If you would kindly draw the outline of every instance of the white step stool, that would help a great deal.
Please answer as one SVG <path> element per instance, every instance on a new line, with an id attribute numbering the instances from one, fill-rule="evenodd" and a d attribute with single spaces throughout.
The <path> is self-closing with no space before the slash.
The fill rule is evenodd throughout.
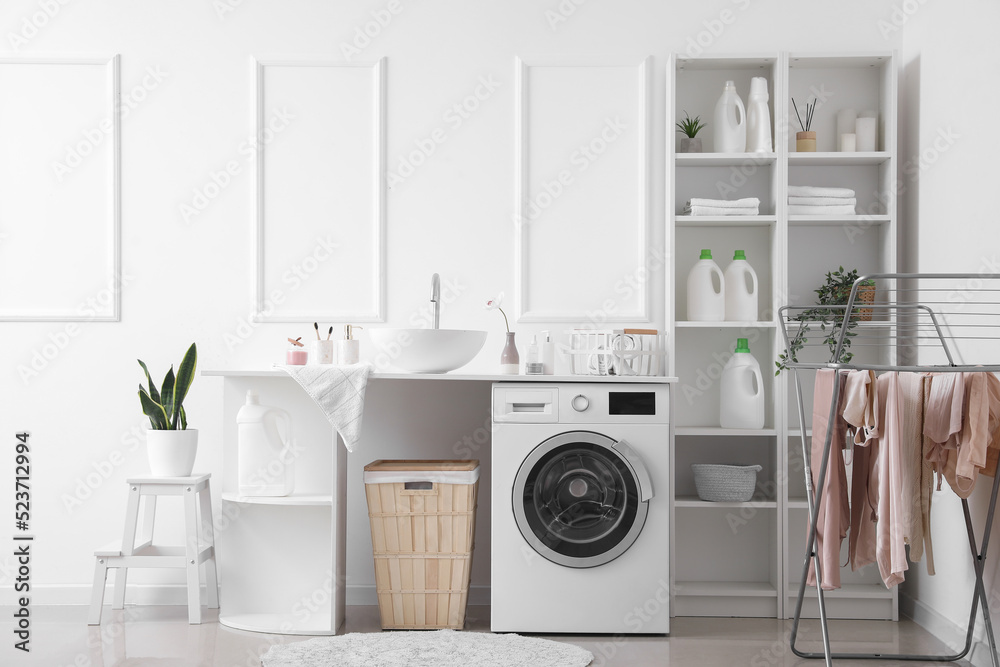
<path id="1" fill-rule="evenodd" d="M 123 609 L 128 568 L 185 568 L 187 575 L 187 591 L 189 624 L 201 623 L 200 586 L 200 565 L 204 562 L 208 608 L 219 608 L 219 603 L 210 490 L 210 473 L 185 477 L 137 477 L 128 479 L 129 493 L 123 539 L 119 548 L 112 546 L 95 552 L 96 563 L 88 625 L 100 625 L 108 568 L 117 568 L 112 609 Z M 185 505 L 185 523 L 186 545 L 177 547 L 151 545 L 152 539 L 157 495 L 183 496 Z M 140 500 L 144 496 L 143 537 L 137 542 Z"/>

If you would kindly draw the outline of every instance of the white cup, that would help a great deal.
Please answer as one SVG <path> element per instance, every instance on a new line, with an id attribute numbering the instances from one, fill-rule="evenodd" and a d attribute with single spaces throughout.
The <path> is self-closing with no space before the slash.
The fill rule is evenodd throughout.
<path id="1" fill-rule="evenodd" d="M 312 341 L 310 355 L 310 364 L 334 364 L 334 341 L 330 340 L 317 340 Z"/>

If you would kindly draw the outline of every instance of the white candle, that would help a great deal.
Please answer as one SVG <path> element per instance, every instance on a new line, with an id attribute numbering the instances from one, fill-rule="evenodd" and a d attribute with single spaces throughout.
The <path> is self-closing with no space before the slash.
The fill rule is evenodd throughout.
<path id="1" fill-rule="evenodd" d="M 840 135 L 840 150 L 843 152 L 856 152 L 856 133 L 845 133 Z"/>
<path id="2" fill-rule="evenodd" d="M 873 117 L 861 117 L 856 120 L 856 150 L 859 152 L 871 152 L 876 151 L 876 119 Z"/>
<path id="3" fill-rule="evenodd" d="M 855 132 L 855 126 L 857 115 L 854 109 L 849 108 L 840 110 L 837 115 L 837 137 L 842 137 L 846 134 Z M 838 150 L 842 151 L 847 150 L 838 144 Z"/>

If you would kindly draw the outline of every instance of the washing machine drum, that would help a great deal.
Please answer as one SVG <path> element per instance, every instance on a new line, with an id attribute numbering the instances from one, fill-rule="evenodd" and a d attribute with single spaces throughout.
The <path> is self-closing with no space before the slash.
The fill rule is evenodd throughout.
<path id="1" fill-rule="evenodd" d="M 546 559 L 564 566 L 582 568 L 599 566 L 615 559 L 630 547 L 642 530 L 648 510 L 648 501 L 644 500 L 640 480 L 649 478 L 634 454 L 628 457 L 616 447 L 619 443 L 605 435 L 583 431 L 573 431 L 554 436 L 538 445 L 522 463 L 515 479 L 512 496 L 514 516 L 521 533 L 530 546 Z"/>

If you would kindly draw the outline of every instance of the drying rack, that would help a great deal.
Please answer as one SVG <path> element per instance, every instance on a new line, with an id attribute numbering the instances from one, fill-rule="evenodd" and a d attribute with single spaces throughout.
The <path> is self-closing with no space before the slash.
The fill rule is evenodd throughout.
<path id="1" fill-rule="evenodd" d="M 794 358 L 785 362 L 794 379 L 803 456 L 809 529 L 789 645 L 797 657 L 823 659 L 832 666 L 833 659 L 919 661 L 956 661 L 965 657 L 972 648 L 978 608 L 982 607 L 985 630 L 994 667 L 1000 666 L 983 577 L 989 540 L 1000 487 L 1000 469 L 995 473 L 982 541 L 977 540 L 967 499 L 961 500 L 976 577 L 965 644 L 961 652 L 945 655 L 855 653 L 835 652 L 831 648 L 819 552 L 815 549 L 816 525 L 825 482 L 842 373 L 835 373 L 829 422 L 815 491 L 811 473 L 811 457 L 805 434 L 806 422 L 800 371 L 825 369 L 915 372 L 1000 372 L 1000 364 L 977 364 L 964 361 L 970 348 L 991 346 L 993 355 L 1000 340 L 1000 274 L 890 274 L 865 275 L 855 282 L 845 306 L 782 306 L 778 312 L 786 350 L 794 351 Z M 814 565 L 823 647 L 823 653 L 800 651 L 796 646 L 810 560 Z M 874 281 L 875 296 L 874 303 L 862 303 L 857 294 Z"/>

